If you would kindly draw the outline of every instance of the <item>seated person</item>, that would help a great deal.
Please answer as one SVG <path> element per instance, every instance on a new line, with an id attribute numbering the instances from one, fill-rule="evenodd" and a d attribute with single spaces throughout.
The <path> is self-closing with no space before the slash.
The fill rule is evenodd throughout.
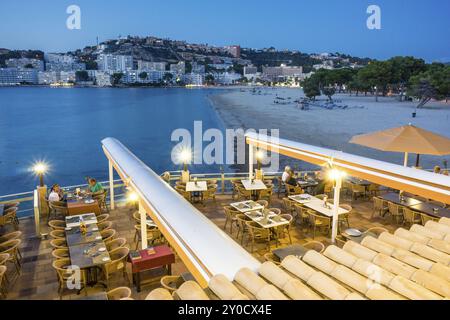
<path id="1" fill-rule="evenodd" d="M 97 180 L 93 178 L 89 178 L 89 182 L 88 191 L 93 194 L 99 193 L 103 191 L 104 190 L 101 184 L 96 181 Z"/>
<path id="2" fill-rule="evenodd" d="M 287 183 L 288 179 L 289 179 L 290 175 L 291 168 L 288 166 L 286 166 L 282 175 L 282 181 L 283 183 Z"/>
<path id="3" fill-rule="evenodd" d="M 285 183 L 292 186 L 298 186 L 298 183 L 296 178 L 295 177 L 295 173 L 290 169 L 288 173 L 288 177 L 286 182 Z"/>
<path id="4" fill-rule="evenodd" d="M 63 201 L 64 199 L 64 193 L 63 191 L 58 184 L 54 184 L 50 190 L 50 193 L 48 197 L 48 200 L 51 202 Z"/>
<path id="5" fill-rule="evenodd" d="M 441 172 L 441 168 L 439 166 L 435 166 L 434 169 L 434 173 L 440 174 Z"/>

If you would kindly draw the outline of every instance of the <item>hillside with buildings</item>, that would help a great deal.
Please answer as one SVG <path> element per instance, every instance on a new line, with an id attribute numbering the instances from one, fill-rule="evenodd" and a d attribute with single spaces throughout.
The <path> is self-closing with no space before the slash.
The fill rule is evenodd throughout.
<path id="1" fill-rule="evenodd" d="M 122 86 L 203 85 L 229 85 L 248 82 L 265 83 L 283 82 L 292 85 L 299 85 L 300 81 L 308 77 L 315 70 L 347 67 L 354 68 L 365 65 L 369 60 L 337 54 L 309 54 L 287 50 L 279 51 L 273 48 L 263 49 L 248 49 L 235 45 L 219 47 L 206 44 L 194 44 L 181 41 L 151 37 L 129 37 L 105 41 L 95 46 L 88 46 L 83 49 L 64 53 L 44 53 L 40 51 L 19 51 L 0 49 L 0 85 L 14 85 L 25 84 L 54 85 Z"/>

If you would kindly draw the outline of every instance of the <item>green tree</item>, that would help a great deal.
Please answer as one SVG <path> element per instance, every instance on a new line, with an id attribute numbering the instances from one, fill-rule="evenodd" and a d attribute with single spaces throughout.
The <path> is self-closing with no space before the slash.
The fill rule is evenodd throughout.
<path id="1" fill-rule="evenodd" d="M 83 70 L 81 71 L 76 71 L 75 73 L 76 79 L 77 81 L 81 81 L 84 82 L 89 80 L 89 75 L 87 71 Z"/>
<path id="2" fill-rule="evenodd" d="M 166 83 L 171 83 L 173 79 L 173 74 L 168 72 L 166 72 L 163 77 L 163 81 Z"/>
<path id="3" fill-rule="evenodd" d="M 303 90 L 306 97 L 310 99 L 315 100 L 316 95 L 317 96 L 320 96 L 320 86 L 316 79 L 312 78 L 308 78 L 307 80 L 306 78 L 303 84 Z"/>
<path id="4" fill-rule="evenodd" d="M 332 101 L 332 96 L 336 93 L 336 89 L 335 88 L 330 86 L 331 87 L 325 87 L 322 89 L 322 93 L 328 97 L 329 101 Z"/>
<path id="5" fill-rule="evenodd" d="M 24 68 L 29 69 L 33 69 L 34 68 L 32 64 L 26 64 L 24 67 Z"/>
<path id="6" fill-rule="evenodd" d="M 450 94 L 450 66 L 446 66 L 442 64 L 433 64 L 428 67 L 428 70 L 410 78 L 408 85 L 407 94 L 420 100 L 416 108 L 421 108 L 432 99 L 441 100 L 448 98 Z"/>
<path id="7" fill-rule="evenodd" d="M 120 72 L 118 73 L 114 73 L 112 76 L 112 82 L 113 86 L 114 86 L 118 85 L 123 77 L 124 74 Z"/>
<path id="8" fill-rule="evenodd" d="M 417 75 L 422 72 L 426 71 L 426 65 L 424 59 L 417 59 L 413 57 L 408 56 L 406 57 L 398 56 L 392 58 L 388 60 L 392 66 L 392 76 L 393 88 L 397 90 L 400 94 L 400 100 L 402 100 L 407 84 L 411 77 Z"/>
<path id="9" fill-rule="evenodd" d="M 139 74 L 139 78 L 143 81 L 147 79 L 148 75 L 148 73 L 146 72 L 142 72 Z"/>
<path id="10" fill-rule="evenodd" d="M 215 83 L 215 79 L 213 75 L 211 74 L 207 74 L 205 77 L 205 82 L 209 85 L 213 85 Z"/>
<path id="11" fill-rule="evenodd" d="M 375 100 L 378 101 L 378 97 L 380 90 L 384 94 L 386 93 L 388 85 L 392 82 L 392 66 L 391 62 L 385 61 L 374 61 L 367 66 L 359 70 L 358 75 L 361 81 L 366 83 L 370 85 L 375 91 Z"/>

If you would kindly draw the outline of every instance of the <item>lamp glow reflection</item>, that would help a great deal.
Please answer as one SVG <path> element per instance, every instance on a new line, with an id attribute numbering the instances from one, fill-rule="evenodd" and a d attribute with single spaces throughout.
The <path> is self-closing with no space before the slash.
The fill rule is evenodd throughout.
<path id="1" fill-rule="evenodd" d="M 46 163 L 42 162 L 38 162 L 33 165 L 32 169 L 35 174 L 39 176 L 39 178 L 40 184 L 39 182 L 40 187 L 43 187 L 44 185 L 44 181 L 43 177 L 44 175 L 48 170 L 48 166 Z"/>

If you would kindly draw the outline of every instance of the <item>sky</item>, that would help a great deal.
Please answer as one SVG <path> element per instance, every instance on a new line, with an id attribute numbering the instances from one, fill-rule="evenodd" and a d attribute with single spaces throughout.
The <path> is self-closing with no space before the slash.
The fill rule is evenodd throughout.
<path id="1" fill-rule="evenodd" d="M 450 61 L 450 0 L 444 0 L 280 0 L 229 0 L 225 1 L 197 0 L 108 0 L 17 0 L 2 2 L 0 13 L 0 47 L 12 49 L 38 49 L 48 52 L 64 52 L 95 44 L 97 36 L 102 41 L 128 35 L 144 36 L 149 35 L 197 43 L 206 43 L 219 46 L 237 44 L 243 47 L 256 48 L 274 47 L 278 49 L 292 49 L 308 53 L 339 52 L 361 57 L 385 59 L 398 55 L 410 55 L 422 58 L 428 61 Z M 66 26 L 67 15 L 66 10 L 69 5 L 78 5 L 81 10 L 81 30 L 69 30 Z M 378 5 L 381 10 L 381 30 L 368 30 L 366 23 L 369 15 L 366 11 L 369 5 Z"/>

